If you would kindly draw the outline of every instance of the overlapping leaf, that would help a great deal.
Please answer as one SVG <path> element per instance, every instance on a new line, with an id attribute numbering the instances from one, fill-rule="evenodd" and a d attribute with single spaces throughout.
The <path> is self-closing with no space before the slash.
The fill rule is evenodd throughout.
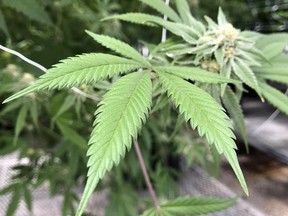
<path id="1" fill-rule="evenodd" d="M 188 4 L 186 0 L 176 0 L 176 5 L 178 12 L 179 13 L 182 20 L 186 25 L 191 25 L 191 20 L 195 20 L 194 19 L 191 15 L 190 13 L 190 9 Z"/>
<path id="2" fill-rule="evenodd" d="M 231 88 L 227 87 L 225 93 L 222 98 L 224 105 L 233 121 L 235 125 L 236 129 L 239 133 L 245 144 L 247 150 L 248 152 L 248 146 L 246 129 L 244 119 L 244 117 L 241 106 L 240 105 L 237 97 L 233 91 L 232 92 Z"/>
<path id="3" fill-rule="evenodd" d="M 235 74 L 247 85 L 253 89 L 261 96 L 261 91 L 259 87 L 258 81 L 254 73 L 249 66 L 246 65 L 241 59 L 237 58 L 237 60 L 231 62 L 232 67 Z"/>
<path id="4" fill-rule="evenodd" d="M 170 19 L 176 22 L 180 22 L 181 20 L 177 13 L 169 6 L 163 1 L 161 0 L 152 0 L 154 1 L 148 0 L 139 0 L 142 2 L 148 5 L 164 15 L 165 15 Z"/>
<path id="5" fill-rule="evenodd" d="M 89 31 L 86 31 L 91 37 L 104 46 L 124 56 L 135 60 L 143 64 L 144 65 L 150 66 L 150 63 L 138 52 L 132 47 L 129 45 L 121 41 L 111 37 L 103 35 L 99 35 Z"/>
<path id="6" fill-rule="evenodd" d="M 176 76 L 157 71 L 162 85 L 164 87 L 174 103 L 178 108 L 181 114 L 184 114 L 186 121 L 190 121 L 192 128 L 197 128 L 199 133 L 202 137 L 204 134 L 210 144 L 214 144 L 221 155 L 223 152 L 232 167 L 244 191 L 248 194 L 248 191 L 245 180 L 238 162 L 236 152 L 235 154 L 236 145 L 234 141 L 235 137 L 231 129 L 232 127 L 228 120 L 229 119 L 224 110 L 210 95 L 199 88 Z"/>
<path id="7" fill-rule="evenodd" d="M 157 16 L 140 13 L 127 13 L 125 14 L 115 15 L 104 19 L 104 20 L 113 19 L 118 19 L 129 22 L 150 26 L 161 26 L 165 28 L 169 31 L 176 35 L 181 37 L 187 42 L 191 44 L 195 44 L 198 37 L 198 32 L 192 28 L 188 26 L 181 23 L 176 23 L 168 21 L 163 20 L 162 18 Z"/>
<path id="8" fill-rule="evenodd" d="M 190 216 L 208 214 L 208 213 L 220 211 L 228 208 L 234 204 L 235 203 L 235 199 L 224 199 L 205 197 L 180 197 L 172 201 L 168 201 L 167 203 L 160 205 L 161 209 L 158 212 L 158 214 L 156 209 L 150 209 L 144 212 L 142 216 L 168 216 L 173 215 Z"/>
<path id="9" fill-rule="evenodd" d="M 214 73 L 209 72 L 198 67 L 187 67 L 171 66 L 167 66 L 165 67 L 154 67 L 155 70 L 165 71 L 166 72 L 180 77 L 185 79 L 203 82 L 212 83 L 238 83 L 240 82 L 235 80 L 229 79 L 227 78 Z"/>
<path id="10" fill-rule="evenodd" d="M 111 77 L 115 75 L 134 70 L 142 66 L 140 63 L 135 61 L 107 54 L 86 54 L 70 58 L 62 61 L 62 63 L 55 65 L 53 69 L 48 70 L 46 74 L 42 75 L 33 85 L 28 87 L 5 100 L 4 103 L 13 100 L 22 96 L 30 93 L 34 91 L 55 89 L 70 88 L 84 83 L 87 84 Z"/>
<path id="11" fill-rule="evenodd" d="M 89 143 L 90 147 L 87 154 L 90 157 L 88 163 L 89 169 L 88 178 L 83 196 L 79 208 L 77 212 L 77 216 L 81 215 L 87 203 L 89 198 L 100 179 L 104 176 L 107 171 L 111 170 L 112 166 L 119 163 L 120 159 L 124 156 L 126 149 L 130 149 L 132 141 L 132 138 L 136 138 L 137 133 L 141 126 L 143 121 L 145 121 L 152 102 L 152 85 L 149 72 L 144 71 L 142 72 L 137 72 L 124 76 L 115 83 L 110 91 L 106 94 L 101 102 L 99 107 L 95 113 L 96 119 L 94 123 L 95 127 L 91 135 Z"/>
<path id="12" fill-rule="evenodd" d="M 288 115 L 288 97 L 284 94 L 275 88 L 270 86 L 267 84 L 263 82 L 260 82 L 260 87 L 261 87 L 264 98 L 284 113 Z"/>

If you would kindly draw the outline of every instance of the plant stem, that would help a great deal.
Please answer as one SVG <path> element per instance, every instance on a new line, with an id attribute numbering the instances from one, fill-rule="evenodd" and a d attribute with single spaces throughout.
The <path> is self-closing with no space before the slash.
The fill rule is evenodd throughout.
<path id="1" fill-rule="evenodd" d="M 138 143 L 137 140 L 134 140 L 134 145 L 135 149 L 139 162 L 142 172 L 144 176 L 145 180 L 147 186 L 152 200 L 156 209 L 159 210 L 160 210 L 160 206 L 157 199 L 154 188 L 153 187 L 150 180 L 145 164 L 140 148 Z"/>

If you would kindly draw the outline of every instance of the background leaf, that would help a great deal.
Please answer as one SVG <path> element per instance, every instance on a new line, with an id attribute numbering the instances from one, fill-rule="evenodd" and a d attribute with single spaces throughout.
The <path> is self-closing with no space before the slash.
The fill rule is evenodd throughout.
<path id="1" fill-rule="evenodd" d="M 35 0 L 20 0 L 22 1 L 16 0 L 2 0 L 2 2 L 4 5 L 16 10 L 17 11 L 24 14 L 24 15 L 33 20 L 47 25 L 52 25 L 52 22 L 50 18 L 46 12 L 45 11 L 44 7 L 39 1 Z"/>

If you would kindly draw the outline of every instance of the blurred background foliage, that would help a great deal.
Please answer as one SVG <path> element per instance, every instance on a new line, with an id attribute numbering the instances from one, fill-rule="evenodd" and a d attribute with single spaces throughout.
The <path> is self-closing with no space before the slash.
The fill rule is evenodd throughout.
<path id="1" fill-rule="evenodd" d="M 9 193 L 13 194 L 8 210 L 12 216 L 22 196 L 28 208 L 32 208 L 32 203 L 31 191 L 45 183 L 49 183 L 51 195 L 62 193 L 64 198 L 62 211 L 63 215 L 73 214 L 74 210 L 73 204 L 78 198 L 74 191 L 75 187 L 84 180 L 87 172 L 86 165 L 86 144 L 92 129 L 93 115 L 97 102 L 83 97 L 70 91 L 57 91 L 46 95 L 35 93 L 0 107 L 0 156 L 19 151 L 19 158 L 26 158 L 28 162 L 14 167 L 15 173 L 9 185 L 0 191 L 0 195 Z M 160 42 L 161 34 L 161 29 L 145 28 L 120 22 L 116 20 L 104 22 L 100 20 L 110 15 L 133 11 L 155 13 L 137 1 L 123 0 L 0 0 L 0 43 L 21 53 L 48 68 L 62 59 L 82 53 L 107 51 L 87 36 L 84 30 L 88 29 L 99 34 L 106 34 L 123 40 L 140 48 L 139 40 L 155 43 Z M 179 169 L 181 158 L 188 158 L 185 163 L 190 167 L 196 162 L 205 168 L 210 174 L 217 175 L 220 159 L 208 145 L 204 139 L 196 138 L 198 134 L 191 134 L 189 126 L 183 124 L 183 118 L 178 118 L 175 110 L 165 105 L 169 102 L 159 95 L 155 94 L 153 113 L 141 132 L 139 140 L 148 169 L 158 193 L 163 199 L 172 198 L 177 194 L 175 182 L 179 176 Z M 140 209 L 146 207 L 148 201 L 144 199 L 143 204 L 139 204 L 139 199 L 132 198 L 137 196 L 136 192 L 144 188 L 143 180 L 133 148 L 127 155 L 126 159 L 107 176 L 101 183 L 100 190 L 109 187 L 109 203 L 107 207 L 107 215 L 113 215 L 116 211 L 118 216 L 136 215 L 135 210 L 136 201 Z M 254 29 L 256 21 L 260 18 L 249 6 L 248 1 L 236 0 L 190 0 L 191 8 L 194 15 L 202 19 L 205 14 L 215 18 L 220 5 L 235 26 L 242 29 Z M 26 63 L 9 53 L 0 51 L 0 101 L 30 84 L 43 72 Z M 82 86 L 79 88 L 100 98 L 111 85 L 112 79 L 92 86 Z M 123 187 L 124 181 L 127 186 Z"/>

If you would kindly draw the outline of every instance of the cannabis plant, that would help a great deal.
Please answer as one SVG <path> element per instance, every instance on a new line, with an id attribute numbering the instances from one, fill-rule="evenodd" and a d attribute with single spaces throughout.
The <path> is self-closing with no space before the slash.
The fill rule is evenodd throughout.
<path id="1" fill-rule="evenodd" d="M 169 98 L 186 122 L 189 122 L 192 129 L 197 129 L 200 136 L 204 136 L 211 146 L 226 157 L 234 171 L 244 191 L 248 196 L 248 190 L 235 152 L 237 148 L 231 124 L 223 106 L 227 109 L 242 137 L 246 141 L 246 136 L 242 111 L 239 104 L 242 93 L 246 85 L 256 91 L 260 97 L 266 99 L 283 111 L 287 113 L 287 98 L 277 90 L 266 83 L 266 79 L 276 80 L 275 76 L 263 72 L 264 66 L 270 65 L 270 59 L 255 46 L 255 42 L 263 36 L 247 33 L 243 34 L 228 22 L 220 8 L 217 23 L 206 17 L 208 25 L 203 24 L 192 16 L 186 0 L 176 0 L 177 12 L 160 0 L 149 1 L 141 0 L 145 3 L 168 17 L 169 21 L 153 15 L 137 13 L 131 13 L 113 16 L 106 19 L 119 19 L 149 26 L 162 26 L 175 35 L 159 45 L 147 45 L 150 49 L 149 57 L 145 57 L 131 46 L 114 38 L 86 31 L 92 38 L 105 47 L 119 54 L 120 56 L 102 53 L 83 54 L 63 60 L 50 69 L 30 86 L 10 97 L 4 101 L 5 103 L 26 95 L 30 95 L 35 91 L 44 91 L 56 89 L 67 89 L 84 85 L 93 84 L 105 79 L 116 80 L 99 103 L 95 112 L 95 119 L 88 146 L 88 177 L 84 192 L 76 215 L 80 216 L 84 211 L 89 198 L 104 175 L 111 170 L 114 165 L 118 165 L 120 161 L 131 148 L 133 142 L 155 207 L 144 212 L 143 215 L 190 215 L 203 214 L 226 208 L 235 201 L 210 198 L 179 197 L 175 200 L 160 205 L 151 186 L 143 161 L 137 140 L 139 131 L 144 125 L 153 109 L 153 104 L 156 90 L 162 95 Z M 274 57 L 281 54 L 277 53 Z"/>

